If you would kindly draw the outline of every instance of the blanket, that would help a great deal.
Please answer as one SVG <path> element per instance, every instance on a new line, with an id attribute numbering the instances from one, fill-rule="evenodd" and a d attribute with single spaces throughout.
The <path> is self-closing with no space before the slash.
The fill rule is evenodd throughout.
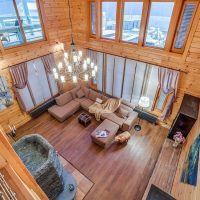
<path id="1" fill-rule="evenodd" d="M 97 121 L 100 121 L 101 115 L 105 113 L 112 113 L 116 111 L 119 107 L 121 103 L 121 100 L 119 99 L 115 99 L 111 98 L 109 99 L 103 104 L 95 103 L 89 107 L 89 112 L 92 114 L 94 114 Z"/>

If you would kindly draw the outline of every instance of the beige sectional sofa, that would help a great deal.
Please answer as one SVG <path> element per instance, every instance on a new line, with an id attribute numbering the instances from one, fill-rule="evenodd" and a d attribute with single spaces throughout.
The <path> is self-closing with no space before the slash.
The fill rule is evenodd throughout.
<path id="1" fill-rule="evenodd" d="M 59 121 L 62 122 L 72 115 L 81 108 L 87 111 L 89 111 L 89 107 L 93 104 L 94 104 L 97 98 L 103 100 L 103 103 L 109 98 L 97 92 L 82 85 L 78 85 L 77 87 L 72 90 L 60 95 L 56 99 L 56 105 L 55 105 L 48 109 L 48 112 Z M 138 113 L 134 111 L 132 105 L 126 102 L 122 101 L 122 103 L 116 112 L 107 114 L 104 114 L 101 116 L 102 120 L 107 119 L 119 125 L 120 129 L 124 131 L 130 130 L 137 119 Z"/>

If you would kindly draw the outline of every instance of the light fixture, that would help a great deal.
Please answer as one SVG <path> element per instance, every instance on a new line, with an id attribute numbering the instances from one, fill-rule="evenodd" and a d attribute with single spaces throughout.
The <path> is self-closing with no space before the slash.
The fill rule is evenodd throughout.
<path id="1" fill-rule="evenodd" d="M 77 83 L 79 79 L 80 80 L 88 81 L 92 78 L 96 78 L 97 66 L 94 60 L 89 57 L 84 57 L 83 52 L 79 50 L 78 51 L 74 42 L 72 31 L 73 29 L 72 25 L 71 12 L 70 0 L 68 0 L 69 20 L 70 20 L 71 32 L 71 43 L 69 51 L 67 52 L 66 52 L 63 47 L 63 54 L 64 60 L 63 62 L 59 62 L 57 66 L 53 70 L 54 78 L 62 83 L 64 83 L 67 81 L 73 81 L 73 83 Z"/>
<path id="2" fill-rule="evenodd" d="M 143 111 L 144 108 L 148 108 L 150 105 L 150 101 L 149 97 L 143 96 L 142 96 L 139 101 L 138 105 L 142 108 L 141 111 L 142 113 Z M 141 129 L 140 121 L 141 117 L 140 119 L 140 112 L 138 116 L 139 120 L 138 122 L 134 127 L 134 128 L 136 131 L 140 131 Z"/>

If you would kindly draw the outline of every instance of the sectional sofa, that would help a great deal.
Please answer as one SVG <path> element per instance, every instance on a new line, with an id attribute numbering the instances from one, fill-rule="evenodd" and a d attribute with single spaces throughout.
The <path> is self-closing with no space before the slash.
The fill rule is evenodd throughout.
<path id="1" fill-rule="evenodd" d="M 59 121 L 62 122 L 79 110 L 81 108 L 87 111 L 89 111 L 89 107 L 96 102 L 97 98 L 101 100 L 103 104 L 108 98 L 108 97 L 97 92 L 82 85 L 76 85 L 78 86 L 70 91 L 64 93 L 57 97 L 56 98 L 56 105 L 55 105 L 48 109 L 48 112 Z M 123 131 L 127 131 L 131 129 L 133 125 L 136 121 L 138 116 L 138 113 L 134 111 L 133 110 L 134 107 L 130 104 L 122 100 L 122 102 L 120 106 L 116 112 L 102 115 L 101 118 L 103 120 L 107 119 L 119 125 L 120 129 Z"/>

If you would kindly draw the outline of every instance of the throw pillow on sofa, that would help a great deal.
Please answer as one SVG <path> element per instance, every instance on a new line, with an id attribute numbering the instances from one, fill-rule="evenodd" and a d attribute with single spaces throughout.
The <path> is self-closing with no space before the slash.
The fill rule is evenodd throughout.
<path id="1" fill-rule="evenodd" d="M 85 97 L 87 97 L 88 98 L 90 90 L 90 89 L 84 86 L 81 87 L 81 88 L 83 91 L 85 95 Z"/>
<path id="2" fill-rule="evenodd" d="M 127 118 L 128 118 L 129 111 L 126 110 L 120 107 L 117 111 L 117 113 L 115 113 L 119 116 L 118 117 L 126 119 Z"/>
<path id="3" fill-rule="evenodd" d="M 85 96 L 85 94 L 82 90 L 81 88 L 80 90 L 78 90 L 76 94 L 79 99 Z"/>
<path id="4" fill-rule="evenodd" d="M 81 85 L 79 83 L 75 88 L 70 91 L 73 98 L 74 100 L 76 97 L 77 92 L 81 89 Z"/>
<path id="5" fill-rule="evenodd" d="M 100 98 L 100 100 L 102 95 L 99 93 L 92 90 L 90 90 L 89 97 L 90 100 L 96 101 L 96 98 Z"/>
<path id="6" fill-rule="evenodd" d="M 62 94 L 59 96 L 55 98 L 57 106 L 58 105 L 59 106 L 63 106 L 72 100 L 72 96 L 70 92 L 65 92 L 67 93 Z"/>

